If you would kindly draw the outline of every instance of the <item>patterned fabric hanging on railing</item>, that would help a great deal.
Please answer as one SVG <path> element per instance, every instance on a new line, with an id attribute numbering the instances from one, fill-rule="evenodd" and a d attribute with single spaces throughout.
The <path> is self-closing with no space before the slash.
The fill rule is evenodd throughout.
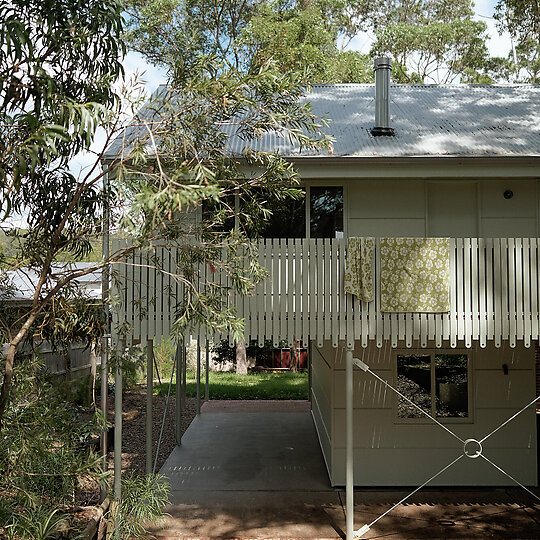
<path id="1" fill-rule="evenodd" d="M 381 238 L 380 242 L 381 250 L 381 270 L 380 274 L 381 292 L 381 312 L 443 313 L 450 311 L 449 290 L 449 238 Z"/>
<path id="2" fill-rule="evenodd" d="M 344 282 L 344 291 L 356 295 L 359 299 L 365 302 L 370 302 L 374 300 L 373 270 L 374 252 L 375 241 L 373 237 L 366 237 L 362 238 L 356 237 L 350 237 L 348 244 L 347 257 Z"/>

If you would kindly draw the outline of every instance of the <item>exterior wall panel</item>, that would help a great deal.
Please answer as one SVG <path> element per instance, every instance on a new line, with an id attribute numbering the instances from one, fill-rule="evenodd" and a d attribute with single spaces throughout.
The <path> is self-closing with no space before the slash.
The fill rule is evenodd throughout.
<path id="1" fill-rule="evenodd" d="M 396 398 L 393 392 L 369 374 L 355 368 L 354 377 L 354 421 L 355 485 L 360 486 L 392 486 L 419 485 L 463 453 L 462 443 L 430 420 L 407 420 L 399 419 L 394 408 Z M 491 343 L 485 348 L 477 347 L 469 350 L 471 366 L 469 384 L 472 388 L 472 414 L 468 420 L 448 420 L 445 425 L 462 439 L 473 438 L 480 441 L 535 398 L 535 350 L 521 346 L 497 348 Z M 483 444 L 485 456 L 525 485 L 537 485 L 537 441 L 535 409 L 533 405 L 487 439 Z M 333 393 L 332 484 L 338 487 L 345 484 L 345 365 L 339 347 L 335 352 L 333 371 Z M 512 481 L 482 458 L 472 459 L 464 456 L 453 468 L 434 480 L 433 485 L 482 486 L 513 485 Z M 393 384 L 395 371 L 389 367 L 394 363 L 395 351 L 388 347 L 378 349 L 372 342 L 366 350 L 357 345 L 354 355 L 372 367 L 377 374 Z M 502 366 L 504 362 L 509 368 L 507 376 Z M 443 348 L 440 352 L 450 352 L 457 349 Z"/>

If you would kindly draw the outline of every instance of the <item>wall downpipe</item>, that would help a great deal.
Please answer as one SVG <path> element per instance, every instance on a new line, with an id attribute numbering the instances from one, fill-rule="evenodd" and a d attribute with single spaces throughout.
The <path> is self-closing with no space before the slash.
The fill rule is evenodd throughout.
<path id="1" fill-rule="evenodd" d="M 372 136 L 391 136 L 395 135 L 395 130 L 390 125 L 390 120 L 389 101 L 391 70 L 392 62 L 390 58 L 386 57 L 381 57 L 374 60 L 375 82 L 375 125 L 371 130 Z"/>

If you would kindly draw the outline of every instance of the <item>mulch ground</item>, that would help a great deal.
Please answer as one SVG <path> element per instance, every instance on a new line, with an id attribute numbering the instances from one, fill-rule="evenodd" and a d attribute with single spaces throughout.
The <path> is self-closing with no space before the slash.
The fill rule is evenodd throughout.
<path id="1" fill-rule="evenodd" d="M 122 432 L 122 472 L 132 472 L 144 474 L 146 458 L 145 452 L 146 438 L 146 388 L 142 386 L 123 393 Z M 168 401 L 162 437 L 156 467 L 157 473 L 174 448 L 175 397 L 171 396 Z M 154 459 L 166 404 L 166 396 L 153 395 L 153 459 Z M 93 507 L 99 505 L 99 486 L 93 481 L 83 482 L 77 494 L 77 504 L 83 507 Z M 196 398 L 187 398 L 181 421 L 183 434 L 188 427 L 196 414 Z M 112 424 L 114 420 L 114 395 L 110 395 L 108 403 L 108 421 Z M 114 450 L 108 453 L 108 467 L 111 474 L 113 470 Z M 110 428 L 108 437 L 112 438 L 114 430 Z"/>
<path id="2" fill-rule="evenodd" d="M 122 449 L 122 471 L 133 471 L 144 475 L 146 457 L 145 453 L 146 437 L 146 391 L 145 386 L 125 393 L 123 397 L 122 430 L 123 434 Z M 157 461 L 156 471 L 157 473 L 175 446 L 174 436 L 175 412 L 176 400 L 174 396 L 170 396 L 167 406 L 164 428 Z M 153 424 L 152 436 L 154 460 L 165 409 L 166 397 L 153 395 L 153 412 L 152 416 Z M 182 434 L 188 428 L 196 413 L 196 398 L 186 398 L 185 405 L 182 415 Z M 109 421 L 114 422 L 113 396 L 109 404 Z M 112 470 L 114 452 L 110 452 L 109 466 Z"/>

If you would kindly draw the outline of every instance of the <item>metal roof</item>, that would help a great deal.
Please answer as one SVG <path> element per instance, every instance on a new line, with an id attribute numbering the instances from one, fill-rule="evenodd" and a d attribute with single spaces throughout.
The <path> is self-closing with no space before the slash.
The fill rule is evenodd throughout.
<path id="1" fill-rule="evenodd" d="M 26 300 L 32 300 L 36 285 L 39 278 L 39 274 L 36 270 L 28 268 L 23 268 L 16 271 L 6 271 L 10 284 L 14 287 L 13 295 L 2 300 L 9 300 L 19 301 Z M 101 270 L 96 270 L 79 277 L 74 281 L 84 295 L 90 299 L 101 299 L 102 274 Z M 68 271 L 84 270 L 96 265 L 98 263 L 82 262 L 75 263 L 54 263 L 51 268 L 52 274 L 59 274 Z"/>
<path id="2" fill-rule="evenodd" d="M 268 133 L 249 143 L 252 149 L 278 152 L 287 157 L 308 157 L 349 158 L 374 157 L 386 158 L 399 157 L 475 156 L 540 157 L 540 86 L 526 85 L 392 85 L 390 89 L 390 104 L 391 124 L 395 131 L 395 137 L 374 137 L 370 131 L 374 124 L 374 85 L 352 84 L 314 85 L 304 99 L 311 103 L 313 113 L 330 121 L 324 132 L 335 139 L 331 155 L 327 149 L 315 151 L 301 150 L 286 138 L 276 133 Z M 242 152 L 246 143 L 231 131 L 228 144 L 230 153 L 236 156 Z"/>

